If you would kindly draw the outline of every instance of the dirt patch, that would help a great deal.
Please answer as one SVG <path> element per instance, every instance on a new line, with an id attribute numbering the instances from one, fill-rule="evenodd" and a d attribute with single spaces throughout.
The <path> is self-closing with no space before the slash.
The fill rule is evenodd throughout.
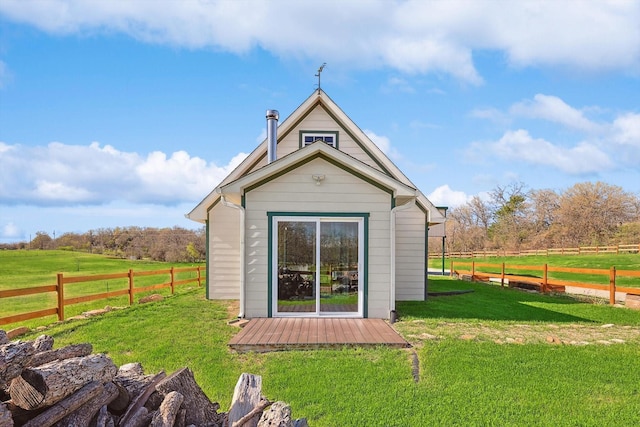
<path id="1" fill-rule="evenodd" d="M 541 343 L 552 345 L 611 345 L 629 343 L 635 343 L 640 344 L 640 327 L 609 324 L 601 325 L 575 324 L 507 324 L 448 322 L 434 322 L 422 320 L 397 322 L 394 326 L 413 346 L 420 346 L 426 341 L 452 339 L 493 342 L 499 344 L 537 344 Z"/>

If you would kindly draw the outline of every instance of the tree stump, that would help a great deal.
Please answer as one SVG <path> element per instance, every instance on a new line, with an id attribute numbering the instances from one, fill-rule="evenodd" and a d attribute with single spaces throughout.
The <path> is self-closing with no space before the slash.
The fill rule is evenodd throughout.
<path id="1" fill-rule="evenodd" d="M 110 382 L 116 374 L 117 369 L 111 359 L 103 354 L 94 354 L 84 357 L 78 357 L 52 362 L 36 367 L 26 368 L 19 377 L 14 378 L 9 388 L 9 393 L 13 402 L 19 407 L 29 410 L 47 407 L 72 394 L 91 381 L 98 381 L 102 383 Z"/>
<path id="2" fill-rule="evenodd" d="M 176 391 L 172 391 L 166 395 L 158 411 L 153 416 L 150 426 L 153 427 L 173 427 L 181 405 L 184 399 L 183 395 Z"/>
<path id="3" fill-rule="evenodd" d="M 186 424 L 203 425 L 210 424 L 221 425 L 223 421 L 223 415 L 216 413 L 219 408 L 219 404 L 211 402 L 196 382 L 191 370 L 187 368 L 182 368 L 161 381 L 156 387 L 157 390 L 165 395 L 172 391 L 177 391 L 185 397 L 182 405 L 186 410 Z"/>
<path id="4" fill-rule="evenodd" d="M 261 376 L 245 373 L 243 373 L 239 378 L 234 390 L 231 407 L 228 414 L 228 425 L 232 426 L 259 405 L 262 399 L 261 386 L 262 380 Z M 248 422 L 244 422 L 244 427 L 256 427 L 259 419 L 259 415 Z"/>

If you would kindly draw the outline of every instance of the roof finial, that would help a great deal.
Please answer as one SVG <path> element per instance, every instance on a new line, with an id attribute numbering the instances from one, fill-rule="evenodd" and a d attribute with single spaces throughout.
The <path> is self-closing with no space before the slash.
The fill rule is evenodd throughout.
<path id="1" fill-rule="evenodd" d="M 321 74 L 326 65 L 326 63 L 323 63 L 319 68 L 317 74 L 314 75 L 317 77 L 318 77 L 318 91 L 322 90 L 321 89 Z"/>

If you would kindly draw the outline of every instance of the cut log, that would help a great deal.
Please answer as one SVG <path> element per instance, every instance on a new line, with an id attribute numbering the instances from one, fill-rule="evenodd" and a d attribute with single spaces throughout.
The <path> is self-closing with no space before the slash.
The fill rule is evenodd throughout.
<path id="1" fill-rule="evenodd" d="M 176 391 L 184 396 L 183 406 L 186 411 L 186 424 L 203 425 L 211 424 L 216 425 L 221 425 L 224 419 L 223 415 L 216 412 L 219 408 L 219 403 L 212 403 L 195 381 L 192 371 L 187 368 L 182 368 L 161 381 L 156 387 L 159 392 L 166 394 L 172 391 Z"/>
<path id="2" fill-rule="evenodd" d="M 121 366 L 118 371 L 114 379 L 114 383 L 121 385 L 127 390 L 131 399 L 133 399 L 139 395 L 153 379 L 153 375 L 145 375 L 142 365 L 139 363 L 130 363 Z"/>
<path id="3" fill-rule="evenodd" d="M 259 405 L 262 399 L 261 387 L 262 381 L 261 376 L 245 373 L 243 373 L 239 378 L 234 390 L 231 406 L 228 415 L 228 425 L 232 426 Z M 260 417 L 254 417 L 250 421 L 244 422 L 243 427 L 256 427 Z"/>
<path id="4" fill-rule="evenodd" d="M 100 409 L 96 418 L 96 423 L 95 427 L 115 427 L 115 423 L 112 415 L 108 411 L 107 405 L 103 405 Z"/>
<path id="5" fill-rule="evenodd" d="M 63 399 L 59 402 L 25 423 L 23 427 L 47 427 L 51 426 L 80 407 L 100 393 L 102 386 L 101 382 L 95 381 L 86 385 L 75 393 Z"/>
<path id="6" fill-rule="evenodd" d="M 160 373 L 153 377 L 152 381 L 148 384 L 141 394 L 136 397 L 128 408 L 119 422 L 119 426 L 128 426 L 136 424 L 131 424 L 134 418 L 139 418 L 140 409 L 145 409 L 145 414 L 149 414 L 144 405 L 146 401 L 155 390 L 158 383 L 167 376 L 162 370 Z"/>
<path id="7" fill-rule="evenodd" d="M 0 330 L 0 345 L 2 345 L 6 344 L 10 341 L 7 334 L 5 330 Z"/>
<path id="8" fill-rule="evenodd" d="M 123 424 L 121 419 L 120 427 L 139 427 L 148 426 L 153 415 L 154 414 L 149 414 L 149 412 L 145 407 L 141 407 L 136 410 L 136 412 L 125 422 Z"/>
<path id="9" fill-rule="evenodd" d="M 54 427 L 88 427 L 91 421 L 101 408 L 117 397 L 118 393 L 117 387 L 111 382 L 109 382 L 100 387 L 99 393 L 92 399 L 88 401 L 79 408 L 66 416 L 56 423 Z"/>
<path id="10" fill-rule="evenodd" d="M 29 362 L 30 359 L 35 352 L 35 349 L 32 342 L 26 342 L 16 341 L 0 346 L 0 389 L 4 390 L 8 386 L 12 379 L 18 377 Z"/>
<path id="11" fill-rule="evenodd" d="M 0 426 L 3 427 L 13 427 L 14 425 L 12 414 L 4 403 L 0 402 Z"/>
<path id="12" fill-rule="evenodd" d="M 167 394 L 162 402 L 158 411 L 153 416 L 150 426 L 153 427 L 173 427 L 180 407 L 184 399 L 183 395 L 176 391 L 172 391 Z"/>
<path id="13" fill-rule="evenodd" d="M 131 401 L 130 395 L 126 388 L 125 388 L 119 384 L 114 383 L 118 389 L 118 396 L 108 405 L 108 409 L 116 414 L 121 414 L 125 412 Z"/>
<path id="14" fill-rule="evenodd" d="M 293 422 L 291 418 L 291 406 L 281 401 L 277 401 L 271 405 L 268 411 L 263 412 L 259 422 L 258 423 L 258 427 L 293 427 Z"/>
<path id="15" fill-rule="evenodd" d="M 233 423 L 232 427 L 243 427 L 247 423 L 248 423 L 255 418 L 259 418 L 258 427 L 260 427 L 264 416 L 263 410 L 274 403 L 263 398 L 258 406 L 254 407 L 249 413 L 245 415 L 237 421 Z M 269 418 L 263 426 L 271 426 L 271 418 Z M 279 424 L 273 424 L 274 426 L 281 427 Z M 292 427 L 290 426 L 281 426 L 284 427 Z M 290 407 L 289 410 L 290 413 Z"/>
<path id="16" fill-rule="evenodd" d="M 86 356 L 92 353 L 92 345 L 87 343 L 83 344 L 71 345 L 53 350 L 44 351 L 34 354 L 29 362 L 28 366 L 35 367 L 57 360 L 62 360 L 74 357 L 81 357 Z"/>
<path id="17" fill-rule="evenodd" d="M 51 350 L 53 348 L 54 340 L 51 336 L 44 335 L 40 335 L 33 343 L 33 346 L 36 352 L 37 353 Z"/>
<path id="18" fill-rule="evenodd" d="M 48 363 L 44 365 L 24 369 L 21 375 L 13 380 L 9 388 L 9 393 L 13 402 L 18 406 L 28 410 L 32 410 L 49 406 L 70 395 L 92 381 L 98 381 L 102 383 L 110 382 L 118 371 L 112 360 L 104 354 L 93 354 L 85 357 L 77 357 Z"/>

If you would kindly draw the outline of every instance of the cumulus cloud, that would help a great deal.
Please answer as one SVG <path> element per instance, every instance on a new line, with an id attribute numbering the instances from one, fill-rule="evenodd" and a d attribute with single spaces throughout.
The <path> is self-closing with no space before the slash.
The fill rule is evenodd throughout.
<path id="1" fill-rule="evenodd" d="M 597 132 L 600 128 L 598 124 L 586 118 L 583 112 L 570 106 L 558 97 L 541 94 L 536 94 L 532 100 L 526 100 L 515 104 L 509 109 L 512 115 L 545 120 L 557 123 L 566 127 L 591 133 Z"/>
<path id="2" fill-rule="evenodd" d="M 426 196 L 435 206 L 446 206 L 450 208 L 454 208 L 463 205 L 471 199 L 472 197 L 461 191 L 457 191 L 452 189 L 446 184 L 437 188 Z"/>
<path id="3" fill-rule="evenodd" d="M 401 159 L 400 153 L 392 146 L 390 141 L 388 137 L 383 136 L 375 134 L 373 131 L 367 130 L 365 128 L 364 132 L 380 149 L 386 155 L 393 160 L 397 160 Z"/>
<path id="4" fill-rule="evenodd" d="M 14 239 L 22 237 L 23 233 L 20 229 L 16 224 L 12 222 L 7 222 L 9 223 L 4 224 L 0 230 L 0 240 L 5 239 Z"/>
<path id="5" fill-rule="evenodd" d="M 160 9 L 154 1 L 133 2 L 124 0 L 44 0 L 38 1 L 4 0 L 0 5 L 0 13 L 12 20 L 26 23 L 54 34 L 84 34 L 98 32 L 119 32 L 145 42 L 191 48 L 209 48 L 242 54 L 259 47 L 283 58 L 302 58 L 338 63 L 346 67 L 369 68 L 389 67 L 408 73 L 434 72 L 448 75 L 473 85 L 483 82 L 473 60 L 473 51 L 484 50 L 503 52 L 508 62 L 515 66 L 559 66 L 591 70 L 620 70 L 638 72 L 640 68 L 640 3 L 600 0 L 584 0 L 578 8 L 573 2 L 541 2 L 537 0 L 476 2 L 406 0 L 401 2 L 328 0 L 321 2 L 304 2 L 296 0 L 280 0 L 277 7 L 265 0 L 229 1 L 191 0 L 164 2 Z"/>
<path id="6" fill-rule="evenodd" d="M 28 147 L 0 142 L 0 162 L 4 166 L 0 170 L 0 198 L 4 204 L 25 204 L 41 206 L 89 204 L 93 205 L 119 201 L 173 205 L 187 201 L 196 202 L 210 191 L 234 168 L 246 157 L 245 153 L 238 154 L 226 165 L 218 166 L 197 157 L 191 157 L 186 151 L 178 151 L 169 155 L 156 151 L 143 156 L 134 152 L 123 152 L 109 145 L 101 146 L 97 141 L 86 146 L 65 144 L 55 141 L 45 146 Z"/>
<path id="7" fill-rule="evenodd" d="M 613 163 L 607 154 L 595 146 L 586 142 L 582 142 L 571 147 L 563 147 L 552 143 L 541 138 L 533 138 L 527 130 L 520 129 L 515 131 L 508 131 L 497 141 L 489 143 L 476 143 L 471 149 L 477 153 L 494 155 L 507 160 L 538 165 L 550 166 L 569 174 L 580 175 L 600 172 L 612 169 Z"/>

